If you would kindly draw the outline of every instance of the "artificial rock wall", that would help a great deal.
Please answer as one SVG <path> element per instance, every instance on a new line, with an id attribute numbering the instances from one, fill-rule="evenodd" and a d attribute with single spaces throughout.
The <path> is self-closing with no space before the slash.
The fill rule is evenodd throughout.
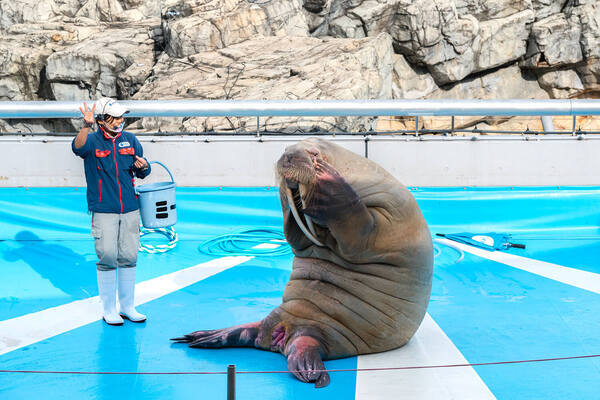
<path id="1" fill-rule="evenodd" d="M 551 98 L 596 97 L 600 91 L 600 5 L 594 0 L 0 0 L 0 100 L 93 100 L 105 95 L 122 99 L 304 99 Z M 181 132 L 236 131 L 256 124 L 252 119 L 232 118 L 148 118 L 132 121 L 129 128 L 147 132 L 166 131 Z M 263 121 L 264 129 L 291 132 L 308 132 L 314 129 L 367 131 L 375 125 L 369 118 L 312 118 L 273 118 Z M 0 120 L 0 132 L 77 131 L 80 121 L 47 121 Z"/>

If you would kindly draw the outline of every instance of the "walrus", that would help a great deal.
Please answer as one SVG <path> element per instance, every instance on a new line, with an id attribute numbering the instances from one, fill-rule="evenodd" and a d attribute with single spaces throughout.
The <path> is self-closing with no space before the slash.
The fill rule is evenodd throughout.
<path id="1" fill-rule="evenodd" d="M 278 352 L 287 357 L 288 369 L 301 381 L 314 383 L 316 387 L 328 386 L 330 379 L 322 361 L 390 350 L 407 344 L 421 323 L 428 304 L 432 285 L 433 253 L 432 237 L 425 220 L 412 194 L 390 174 L 376 163 L 326 140 L 311 138 L 288 147 L 275 166 L 283 215 L 283 232 L 294 253 L 293 268 L 282 298 L 282 304 L 260 321 L 222 329 L 197 331 L 171 340 L 197 348 L 250 347 Z"/>

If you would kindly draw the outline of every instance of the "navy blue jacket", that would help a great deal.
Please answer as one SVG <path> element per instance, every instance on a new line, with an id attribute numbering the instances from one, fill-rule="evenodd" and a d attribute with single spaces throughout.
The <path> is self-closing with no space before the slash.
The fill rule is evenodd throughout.
<path id="1" fill-rule="evenodd" d="M 150 174 L 150 165 L 145 171 L 134 167 L 135 155 L 143 157 L 143 148 L 134 134 L 123 131 L 114 138 L 106 134 L 100 128 L 97 131 L 89 134 L 84 145 L 78 150 L 75 146 L 75 139 L 72 143 L 73 152 L 84 159 L 84 167 L 87 186 L 87 195 L 88 209 L 93 212 L 106 213 L 126 213 L 139 209 L 138 200 L 134 190 L 134 177 L 143 178 Z"/>

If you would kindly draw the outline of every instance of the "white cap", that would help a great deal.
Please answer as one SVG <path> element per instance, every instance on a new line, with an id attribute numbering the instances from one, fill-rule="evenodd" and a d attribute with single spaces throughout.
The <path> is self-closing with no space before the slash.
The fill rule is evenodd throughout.
<path id="1" fill-rule="evenodd" d="M 108 114 L 114 117 L 120 117 L 129 112 L 129 110 L 122 105 L 117 102 L 117 101 L 107 97 L 103 97 L 96 102 L 95 115 L 104 115 Z"/>

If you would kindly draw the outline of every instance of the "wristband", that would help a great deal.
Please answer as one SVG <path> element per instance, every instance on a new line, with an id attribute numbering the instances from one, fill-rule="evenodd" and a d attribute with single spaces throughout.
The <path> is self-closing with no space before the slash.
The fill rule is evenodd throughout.
<path id="1" fill-rule="evenodd" d="M 84 120 L 84 127 L 90 128 L 94 126 L 96 124 L 93 122 L 90 123 Z"/>

